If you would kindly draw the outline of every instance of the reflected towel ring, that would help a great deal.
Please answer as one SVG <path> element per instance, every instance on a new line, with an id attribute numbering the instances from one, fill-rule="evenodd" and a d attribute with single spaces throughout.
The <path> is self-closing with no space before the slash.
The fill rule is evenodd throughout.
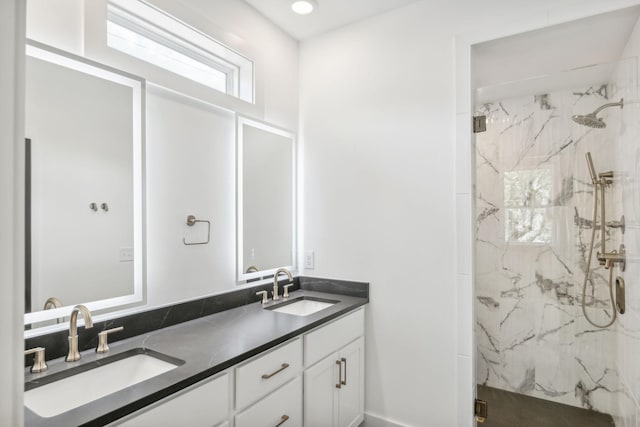
<path id="1" fill-rule="evenodd" d="M 207 237 L 206 241 L 202 242 L 187 242 L 185 238 L 183 236 L 183 241 L 184 245 L 201 245 L 208 244 L 210 240 L 210 234 L 211 224 L 209 220 L 199 220 L 193 215 L 189 215 L 187 218 L 186 224 L 189 226 L 194 226 L 197 222 L 207 223 Z"/>

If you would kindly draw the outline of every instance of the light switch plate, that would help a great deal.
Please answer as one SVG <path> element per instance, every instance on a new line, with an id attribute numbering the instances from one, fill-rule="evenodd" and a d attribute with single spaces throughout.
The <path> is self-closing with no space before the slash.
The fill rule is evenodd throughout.
<path id="1" fill-rule="evenodd" d="M 314 251 L 305 251 L 304 254 L 304 268 L 307 269 L 314 269 L 315 262 Z"/>

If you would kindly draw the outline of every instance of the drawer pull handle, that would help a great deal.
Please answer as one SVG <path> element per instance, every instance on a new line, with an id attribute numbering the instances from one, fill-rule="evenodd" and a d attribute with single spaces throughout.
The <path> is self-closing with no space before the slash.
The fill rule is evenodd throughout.
<path id="1" fill-rule="evenodd" d="M 285 363 L 283 363 L 280 368 L 274 372 L 270 374 L 264 374 L 262 375 L 262 379 L 268 379 L 281 372 L 290 366 L 289 364 Z"/>
<path id="2" fill-rule="evenodd" d="M 288 415 L 284 415 L 281 417 L 281 421 L 274 427 L 278 427 L 285 423 L 289 418 L 289 416 Z"/>
<path id="3" fill-rule="evenodd" d="M 346 386 L 347 384 L 347 362 L 346 358 L 341 358 L 341 361 L 344 362 L 344 380 L 341 381 L 341 384 Z"/>
<path id="4" fill-rule="evenodd" d="M 341 387 L 342 381 L 341 383 L 342 375 L 342 364 L 340 360 L 336 360 L 335 364 L 336 363 L 339 367 L 339 371 L 338 382 L 336 385 L 336 388 L 341 389 Z"/>

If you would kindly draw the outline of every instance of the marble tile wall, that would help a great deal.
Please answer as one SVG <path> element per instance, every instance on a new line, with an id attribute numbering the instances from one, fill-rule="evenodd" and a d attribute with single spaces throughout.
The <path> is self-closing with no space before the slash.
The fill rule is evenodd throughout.
<path id="1" fill-rule="evenodd" d="M 607 129 L 616 143 L 615 160 L 615 168 L 620 178 L 616 203 L 622 206 L 626 221 L 626 228 L 624 239 L 628 259 L 626 271 L 621 275 L 625 278 L 627 306 L 625 314 L 619 317 L 617 324 L 617 368 L 623 393 L 618 403 L 619 407 L 616 417 L 616 425 L 623 427 L 637 427 L 640 423 L 638 415 L 640 408 L 638 404 L 640 395 L 640 367 L 638 356 L 640 352 L 640 175 L 640 107 L 638 93 L 638 55 L 640 55 L 640 26 L 636 23 L 636 27 L 630 39 L 629 48 L 625 49 L 623 57 L 630 58 L 620 62 L 614 74 L 612 92 L 614 99 L 624 98 L 625 107 L 616 115 L 615 124 Z"/>
<path id="2" fill-rule="evenodd" d="M 623 321 L 602 330 L 586 322 L 581 306 L 584 299 L 588 316 L 597 323 L 606 323 L 612 313 L 608 286 L 609 272 L 592 260 L 584 298 L 583 290 L 593 224 L 593 190 L 585 159 L 585 152 L 591 152 L 597 172 L 612 170 L 616 173 L 614 185 L 607 191 L 607 220 L 619 219 L 622 214 L 636 218 L 627 205 L 640 197 L 640 189 L 627 188 L 628 174 L 620 174 L 620 162 L 634 163 L 626 169 L 634 174 L 640 154 L 627 151 L 629 134 L 637 131 L 624 121 L 619 108 L 609 108 L 598 115 L 610 123 L 606 129 L 594 129 L 578 125 L 570 119 L 572 115 L 593 112 L 599 105 L 616 101 L 622 86 L 634 91 L 627 74 L 624 85 L 599 84 L 494 102 L 477 107 L 476 115 L 487 115 L 487 131 L 476 136 L 476 240 L 475 275 L 476 297 L 476 378 L 479 383 L 558 402 L 619 415 L 622 401 L 631 397 L 620 376 L 618 336 L 639 333 L 639 328 L 619 332 Z M 629 240 L 620 230 L 606 228 L 605 243 L 608 251 Z M 597 226 L 593 260 L 600 247 L 599 230 Z M 636 311 L 632 324 L 639 327 L 640 311 Z M 616 268 L 613 276 L 624 274 Z"/>

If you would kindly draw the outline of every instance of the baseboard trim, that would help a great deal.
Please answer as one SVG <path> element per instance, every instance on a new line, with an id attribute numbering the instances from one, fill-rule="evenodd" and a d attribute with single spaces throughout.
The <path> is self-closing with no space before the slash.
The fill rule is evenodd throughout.
<path id="1" fill-rule="evenodd" d="M 399 423 L 368 412 L 365 412 L 364 419 L 364 423 L 366 427 L 409 427 Z"/>

